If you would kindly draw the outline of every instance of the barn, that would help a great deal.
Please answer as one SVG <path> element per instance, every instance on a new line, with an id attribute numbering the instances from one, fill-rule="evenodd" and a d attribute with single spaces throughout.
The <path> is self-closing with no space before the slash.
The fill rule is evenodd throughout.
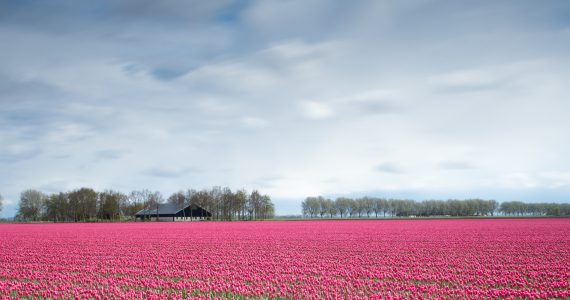
<path id="1" fill-rule="evenodd" d="M 211 213 L 201 207 L 194 204 L 184 206 L 168 203 L 162 204 L 154 205 L 137 212 L 135 216 L 137 220 L 142 220 L 175 221 L 194 221 L 207 220 L 211 218 Z"/>

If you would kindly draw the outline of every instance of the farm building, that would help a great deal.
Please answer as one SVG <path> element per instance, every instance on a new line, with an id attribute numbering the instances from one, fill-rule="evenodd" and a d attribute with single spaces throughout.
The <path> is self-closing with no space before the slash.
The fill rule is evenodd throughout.
<path id="1" fill-rule="evenodd" d="M 193 221 L 206 220 L 211 218 L 211 213 L 201 207 L 194 204 L 186 206 L 181 206 L 168 203 L 151 206 L 136 213 L 135 217 L 139 220 L 149 219 L 149 220 L 170 221 Z"/>

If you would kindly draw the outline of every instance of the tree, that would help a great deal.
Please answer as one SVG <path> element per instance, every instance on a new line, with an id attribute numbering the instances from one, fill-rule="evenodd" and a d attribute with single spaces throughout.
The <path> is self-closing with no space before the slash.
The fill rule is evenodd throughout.
<path id="1" fill-rule="evenodd" d="M 317 197 L 307 197 L 302 203 L 303 215 L 306 217 L 313 218 L 318 214 L 319 210 Z"/>
<path id="2" fill-rule="evenodd" d="M 212 209 L 213 205 L 211 204 L 210 193 L 205 189 L 202 190 L 197 192 L 195 190 L 192 194 L 190 200 L 191 203 L 201 207 L 208 211 L 212 212 Z M 200 216 L 202 219 L 204 216 L 202 213 Z M 201 213 L 203 212 L 201 209 Z"/>
<path id="3" fill-rule="evenodd" d="M 101 195 L 99 197 L 100 202 L 99 207 L 99 215 L 101 219 L 116 220 L 120 219 L 124 215 L 121 210 L 122 204 L 127 198 L 127 196 L 119 192 L 111 190 L 107 190 L 99 194 Z"/>
<path id="4" fill-rule="evenodd" d="M 274 217 L 274 205 L 271 201 L 270 197 L 265 194 L 261 196 L 260 215 L 260 219 L 269 219 Z"/>
<path id="5" fill-rule="evenodd" d="M 97 217 L 97 203 L 99 194 L 91 188 L 84 188 L 79 189 L 68 193 L 68 200 L 69 204 L 68 206 L 71 214 L 74 221 L 84 221 L 89 219 L 93 219 Z"/>
<path id="6" fill-rule="evenodd" d="M 498 202 L 494 200 L 489 200 L 489 212 L 491 216 L 494 216 L 494 213 L 498 210 L 499 206 Z"/>
<path id="7" fill-rule="evenodd" d="M 323 218 L 324 216 L 329 210 L 327 206 L 325 198 L 321 196 L 318 196 L 317 199 L 318 215 L 319 213 L 320 218 Z"/>
<path id="8" fill-rule="evenodd" d="M 0 213 L 2 211 L 3 207 L 3 198 L 1 194 L 0 195 Z"/>
<path id="9" fill-rule="evenodd" d="M 242 189 L 237 191 L 235 195 L 235 199 L 236 209 L 239 221 L 240 220 L 244 218 L 245 218 L 245 213 L 247 198 L 247 191 L 244 189 Z"/>
<path id="10" fill-rule="evenodd" d="M 219 186 L 215 186 L 210 189 L 209 193 L 210 211 L 215 219 L 220 220 L 222 201 L 222 188 Z"/>
<path id="11" fill-rule="evenodd" d="M 156 192 L 149 194 L 149 196 L 147 200 L 147 208 L 156 211 L 156 221 L 158 221 L 159 215 L 159 209 L 161 204 L 163 204 L 164 200 L 162 195 L 160 192 L 156 191 Z"/>
<path id="12" fill-rule="evenodd" d="M 248 209 L 249 217 L 250 220 L 255 219 L 257 219 L 260 212 L 261 196 L 261 195 L 257 190 L 253 190 L 248 198 L 248 202 L 247 205 Z"/>
<path id="13" fill-rule="evenodd" d="M 235 196 L 234 194 L 229 187 L 225 187 L 221 189 L 220 201 L 221 217 L 224 220 L 232 220 L 234 209 Z"/>
<path id="14" fill-rule="evenodd" d="M 378 200 L 378 204 L 383 213 L 383 216 L 386 217 L 386 214 L 391 211 L 391 207 L 390 203 L 387 199 L 383 198 L 381 198 Z"/>
<path id="15" fill-rule="evenodd" d="M 324 204 L 325 209 L 329 216 L 331 218 L 337 214 L 337 210 L 335 205 L 333 201 L 330 199 L 326 199 L 323 204 Z"/>
<path id="16" fill-rule="evenodd" d="M 137 190 L 133 190 L 129 195 L 129 200 L 132 206 L 133 215 L 134 214 L 135 214 L 139 211 L 144 209 L 145 210 L 149 209 L 149 205 L 152 198 L 152 194 L 153 194 L 150 190 L 146 189 L 144 189 L 139 191 Z"/>
<path id="17" fill-rule="evenodd" d="M 186 198 L 186 194 L 181 190 L 173 194 L 168 198 L 167 202 L 174 205 L 179 209 L 182 209 L 184 219 L 186 218 L 185 211 L 185 205 L 187 202 Z"/>
<path id="18" fill-rule="evenodd" d="M 55 222 L 61 222 L 69 220 L 69 206 L 68 199 L 69 197 L 67 193 L 59 193 L 57 194 L 53 194 L 49 196 L 46 200 L 46 218 Z"/>
<path id="19" fill-rule="evenodd" d="M 321 199 L 324 200 L 321 196 L 317 197 L 308 197 L 304 200 L 302 205 L 303 209 L 303 213 L 305 216 L 309 216 L 310 218 L 314 218 L 317 214 L 321 214 L 321 218 L 324 213 L 322 213 L 321 206 Z"/>
<path id="20" fill-rule="evenodd" d="M 347 211 L 350 216 L 350 217 L 354 217 L 360 210 L 359 205 L 358 201 L 357 203 L 354 199 L 347 198 L 347 200 L 346 200 L 348 205 L 347 206 L 348 210 Z"/>
<path id="21" fill-rule="evenodd" d="M 352 199 L 343 197 L 340 197 L 336 199 L 335 202 L 336 209 L 340 215 L 341 218 L 348 212 L 351 206 L 351 203 Z"/>
<path id="22" fill-rule="evenodd" d="M 366 213 L 367 217 L 370 217 L 370 214 L 375 211 L 375 203 L 374 199 L 368 197 L 364 197 L 360 199 L 359 198 L 360 205 L 359 205 L 362 212 Z"/>
<path id="23" fill-rule="evenodd" d="M 33 189 L 29 189 L 22 192 L 20 196 L 19 206 L 18 211 L 18 217 L 25 220 L 37 221 L 41 219 L 44 213 L 45 204 L 47 196 L 41 192 Z"/>

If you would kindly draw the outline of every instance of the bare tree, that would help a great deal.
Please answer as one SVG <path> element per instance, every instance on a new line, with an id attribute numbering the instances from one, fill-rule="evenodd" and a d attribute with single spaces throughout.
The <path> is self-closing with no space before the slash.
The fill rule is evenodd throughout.
<path id="1" fill-rule="evenodd" d="M 96 218 L 97 214 L 97 209 L 98 193 L 90 188 L 81 188 L 67 193 L 68 199 L 68 210 L 72 217 L 73 221 L 83 221 L 89 219 Z"/>
<path id="2" fill-rule="evenodd" d="M 102 219 L 113 220 L 122 219 L 123 215 L 121 208 L 126 200 L 127 196 L 119 192 L 111 190 L 107 190 L 99 194 L 99 202 L 100 200 L 99 209 L 99 217 Z"/>
<path id="3" fill-rule="evenodd" d="M 247 197 L 247 192 L 244 188 L 240 190 L 236 191 L 235 197 L 235 201 L 237 214 L 238 219 L 241 220 L 245 218 L 246 207 Z"/>
<path id="4" fill-rule="evenodd" d="M 29 189 L 22 192 L 20 196 L 19 206 L 18 211 L 18 217 L 24 220 L 38 221 L 43 217 L 45 206 L 47 196 L 41 192 L 36 190 Z"/>
<path id="5" fill-rule="evenodd" d="M 171 195 L 168 199 L 168 203 L 174 204 L 178 209 L 182 209 L 184 219 L 186 219 L 185 210 L 185 205 L 187 202 L 186 198 L 186 194 L 181 190 Z"/>
<path id="6" fill-rule="evenodd" d="M 335 199 L 335 205 L 342 219 L 346 213 L 348 213 L 349 210 L 351 206 L 351 203 L 352 199 L 343 197 L 342 197 Z"/>
<path id="7" fill-rule="evenodd" d="M 247 208 L 250 220 L 255 219 L 258 217 L 259 212 L 259 208 L 261 200 L 261 195 L 257 190 L 253 190 L 248 198 Z"/>
<path id="8" fill-rule="evenodd" d="M 46 201 L 46 219 L 51 220 L 55 222 L 61 222 L 66 221 L 70 219 L 69 208 L 68 210 L 69 204 L 69 193 L 56 193 L 58 194 L 53 194 L 49 196 Z"/>

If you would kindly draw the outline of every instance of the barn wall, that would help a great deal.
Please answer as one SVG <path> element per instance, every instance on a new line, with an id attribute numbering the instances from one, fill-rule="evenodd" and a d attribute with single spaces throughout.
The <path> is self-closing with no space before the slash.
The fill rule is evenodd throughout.
<path id="1" fill-rule="evenodd" d="M 174 221 L 177 222 L 183 222 L 198 221 L 203 220 L 206 218 L 195 217 L 189 218 L 191 217 L 185 217 L 187 218 L 181 217 L 176 217 Z"/>
<path id="2" fill-rule="evenodd" d="M 185 222 L 198 221 L 207 220 L 207 218 L 206 217 L 202 218 L 198 217 L 191 217 L 193 218 L 188 217 L 184 218 L 185 217 L 174 217 L 174 219 L 173 221 L 173 217 L 160 217 L 159 216 L 158 221 L 169 222 L 173 222 L 171 221 L 178 222 Z M 150 221 L 157 221 L 157 217 L 155 215 L 154 217 L 150 217 Z M 145 220 L 149 220 L 147 219 L 145 218 Z"/>

